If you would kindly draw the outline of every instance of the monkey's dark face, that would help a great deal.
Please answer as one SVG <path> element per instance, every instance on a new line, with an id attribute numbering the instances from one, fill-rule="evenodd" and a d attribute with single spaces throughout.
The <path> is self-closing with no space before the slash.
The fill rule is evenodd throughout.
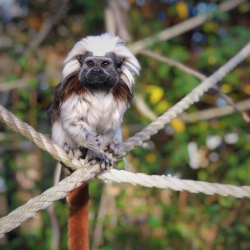
<path id="1" fill-rule="evenodd" d="M 102 91 L 109 91 L 113 87 L 119 82 L 119 74 L 118 72 L 120 65 L 116 60 L 115 56 L 112 54 L 108 54 L 104 57 L 100 56 L 93 56 L 92 53 L 87 53 L 84 55 L 78 55 L 77 58 L 81 66 L 81 69 L 79 75 L 79 79 L 82 85 L 87 88 L 91 90 Z"/>

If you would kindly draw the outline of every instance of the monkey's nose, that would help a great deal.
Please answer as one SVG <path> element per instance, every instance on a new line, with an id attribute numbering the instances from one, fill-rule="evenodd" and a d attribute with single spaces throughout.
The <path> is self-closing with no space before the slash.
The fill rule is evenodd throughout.
<path id="1" fill-rule="evenodd" d="M 88 82 L 93 84 L 96 83 L 102 83 L 106 81 L 108 77 L 108 75 L 101 67 L 97 66 L 96 66 L 92 68 L 91 69 L 86 75 L 86 78 Z"/>
<path id="2" fill-rule="evenodd" d="M 95 68 L 94 67 L 91 71 L 91 74 L 92 76 L 97 75 L 98 76 L 104 73 L 102 69 L 98 67 Z"/>

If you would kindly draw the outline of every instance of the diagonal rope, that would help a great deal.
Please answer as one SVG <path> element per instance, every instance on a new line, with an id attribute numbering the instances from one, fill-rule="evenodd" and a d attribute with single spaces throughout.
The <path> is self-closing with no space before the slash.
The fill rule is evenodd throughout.
<path id="1" fill-rule="evenodd" d="M 79 168 L 73 174 L 38 196 L 32 199 L 22 206 L 18 208 L 8 215 L 0 219 L 0 238 L 5 233 L 10 231 L 20 225 L 22 222 L 35 215 L 37 211 L 47 208 L 53 201 L 63 198 L 71 191 L 80 186 L 82 183 L 91 181 L 95 176 L 100 179 L 137 184 L 148 187 L 169 188 L 177 191 L 186 190 L 194 193 L 201 192 L 209 195 L 213 194 L 217 194 L 225 196 L 230 195 L 240 198 L 245 197 L 250 197 L 250 187 L 237 187 L 230 185 L 214 184 L 198 181 L 182 180 L 175 178 L 163 176 L 150 176 L 143 174 L 135 174 L 125 171 L 111 170 L 100 173 L 100 165 L 93 166 L 85 165 L 84 168 L 80 161 L 75 159 L 71 162 L 64 150 L 43 135 L 37 132 L 30 126 L 17 118 L 0 105 L 0 120 L 6 124 L 13 130 L 20 133 L 39 147 L 52 155 L 56 160 L 61 161 L 73 169 Z M 143 141 L 147 140 L 167 123 L 195 102 L 197 102 L 202 94 L 219 81 L 230 71 L 234 68 L 250 54 L 250 44 L 248 44 L 234 57 L 211 76 L 204 81 L 184 98 L 155 121 L 124 143 L 126 151 L 132 150 L 136 145 L 141 145 Z"/>
<path id="2" fill-rule="evenodd" d="M 33 217 L 39 210 L 45 209 L 49 206 L 55 201 L 63 198 L 67 196 L 70 191 L 72 191 L 84 183 L 88 182 L 95 177 L 96 173 L 100 172 L 100 165 L 91 166 L 87 165 L 86 166 L 75 171 L 74 173 L 67 177 L 56 185 L 47 190 L 43 193 L 31 199 L 25 204 L 19 207 L 6 216 L 0 219 L 0 238 L 3 237 L 4 233 L 8 232 L 19 226 L 23 222 L 29 218 Z"/>
<path id="3" fill-rule="evenodd" d="M 0 105 L 0 120 L 4 123 L 14 131 L 20 133 L 29 140 L 37 145 L 37 146 L 45 151 L 49 152 L 50 155 L 55 159 L 60 162 L 62 162 L 67 166 L 73 170 L 74 170 L 83 166 L 81 162 L 75 158 L 72 162 L 70 158 L 69 158 L 66 152 L 58 145 L 48 138 L 42 134 L 38 132 L 32 127 L 26 123 L 17 118 L 17 117 L 8 111 L 7 109 Z"/>
<path id="4" fill-rule="evenodd" d="M 250 42 L 236 55 L 209 77 L 204 80 L 200 85 L 195 88 L 180 101 L 157 119 L 132 137 L 127 140 L 124 144 L 124 151 L 132 150 L 136 146 L 141 146 L 145 140 L 149 140 L 150 137 L 155 134 L 174 118 L 185 110 L 189 108 L 193 103 L 198 102 L 201 96 L 210 88 L 214 87 L 222 78 L 236 67 L 236 66 L 250 55 Z"/>

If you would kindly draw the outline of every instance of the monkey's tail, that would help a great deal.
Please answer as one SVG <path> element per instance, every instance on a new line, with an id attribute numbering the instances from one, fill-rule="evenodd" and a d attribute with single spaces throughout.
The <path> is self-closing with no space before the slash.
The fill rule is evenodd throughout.
<path id="1" fill-rule="evenodd" d="M 69 209 L 68 232 L 68 246 L 69 250 L 89 250 L 89 233 L 88 229 L 89 227 L 88 223 L 89 203 L 89 189 L 88 184 L 84 184 L 77 189 L 73 191 L 68 195 Z"/>

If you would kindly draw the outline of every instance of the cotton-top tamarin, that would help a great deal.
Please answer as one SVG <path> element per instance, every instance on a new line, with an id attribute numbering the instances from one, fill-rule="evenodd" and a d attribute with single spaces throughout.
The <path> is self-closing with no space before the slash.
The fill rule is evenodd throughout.
<path id="1" fill-rule="evenodd" d="M 125 45 L 124 41 L 120 38 L 107 33 L 99 36 L 89 36 L 77 42 L 69 53 L 64 63 L 62 77 L 61 81 L 55 89 L 54 99 L 48 111 L 52 124 L 52 140 L 64 148 L 70 157 L 76 157 L 80 159 L 85 159 L 86 163 L 94 164 L 99 162 L 102 169 L 108 169 L 112 162 L 111 158 L 102 152 L 106 152 L 116 157 L 121 156 L 122 146 L 121 124 L 125 112 L 129 106 L 133 94 L 134 74 L 139 74 L 140 66 L 134 55 Z"/>

